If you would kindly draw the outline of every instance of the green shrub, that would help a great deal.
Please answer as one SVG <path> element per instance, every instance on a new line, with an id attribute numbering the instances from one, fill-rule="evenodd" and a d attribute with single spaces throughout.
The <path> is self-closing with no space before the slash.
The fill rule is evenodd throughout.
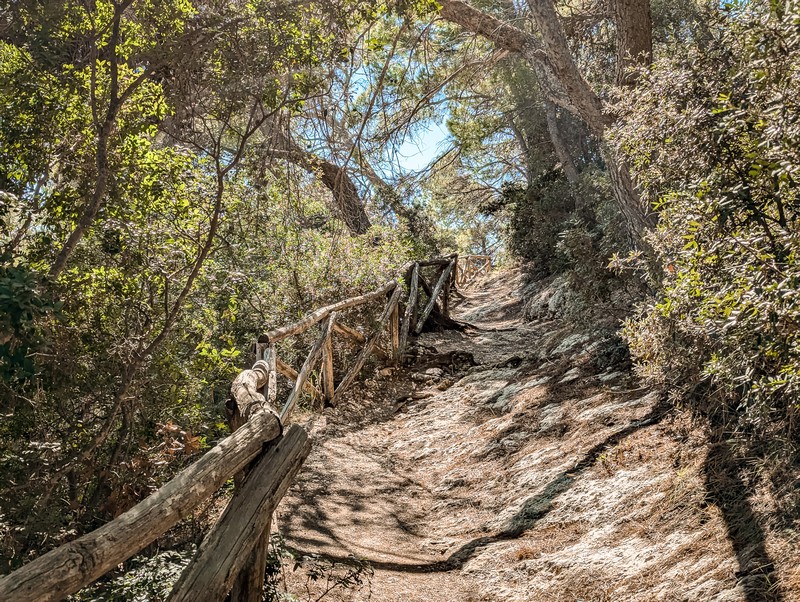
<path id="1" fill-rule="evenodd" d="M 551 274 L 559 272 L 565 267 L 565 258 L 557 252 L 558 235 L 564 230 L 574 208 L 574 204 L 569 184 L 560 173 L 553 171 L 542 176 L 532 185 L 526 188 L 519 185 L 506 185 L 502 191 L 502 203 L 511 207 L 510 226 L 510 246 L 515 254 L 533 263 L 534 269 L 543 274 Z"/>
<path id="2" fill-rule="evenodd" d="M 500 203 L 510 215 L 508 236 L 510 246 L 515 254 L 530 262 L 534 275 L 541 276 L 564 274 L 567 280 L 569 300 L 564 305 L 564 317 L 575 323 L 598 325 L 602 322 L 612 330 L 617 328 L 620 319 L 630 313 L 634 302 L 643 296 L 642 282 L 632 274 L 609 269 L 609 258 L 626 247 L 626 234 L 623 221 L 612 199 L 607 178 L 598 168 L 586 167 L 577 184 L 571 184 L 557 171 L 547 172 L 526 189 L 519 185 L 508 185 L 503 188 Z"/>
<path id="3" fill-rule="evenodd" d="M 658 295 L 641 306 L 637 318 L 628 322 L 625 331 L 640 372 L 648 382 L 668 386 L 677 400 L 689 401 L 713 412 L 731 414 L 752 433 L 787 431 L 796 437 L 800 386 L 800 256 L 798 184 L 800 176 L 800 79 L 796 78 L 800 60 L 800 9 L 795 1 L 759 7 L 749 3 L 714 16 L 708 38 L 675 44 L 642 78 L 637 92 L 626 96 L 619 105 L 626 119 L 613 136 L 618 148 L 627 153 L 646 195 L 660 209 L 660 224 L 650 241 L 662 267 L 663 277 Z"/>

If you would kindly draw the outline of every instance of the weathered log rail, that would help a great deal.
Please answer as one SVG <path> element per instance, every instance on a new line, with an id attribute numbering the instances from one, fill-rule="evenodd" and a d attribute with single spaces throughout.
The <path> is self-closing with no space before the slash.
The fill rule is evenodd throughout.
<path id="1" fill-rule="evenodd" d="M 400 363 L 412 334 L 419 334 L 424 328 L 449 323 L 450 294 L 471 278 L 489 269 L 481 256 L 454 256 L 410 263 L 401 269 L 401 278 L 395 278 L 372 292 L 340 301 L 314 311 L 293 324 L 271 330 L 257 339 L 255 366 L 239 374 L 231 385 L 231 396 L 226 408 L 232 433 L 145 500 L 98 529 L 50 551 L 0 579 L 0 601 L 26 602 L 60 600 L 80 590 L 145 548 L 197 508 L 233 476 L 236 484 L 235 494 L 172 590 L 169 601 L 222 601 L 230 592 L 232 601 L 261 601 L 271 515 L 309 453 L 312 445 L 305 430 L 295 424 L 283 430 L 303 391 L 317 402 L 335 405 L 357 378 L 370 354 L 385 362 Z M 321 331 L 298 372 L 278 357 L 276 342 L 307 331 L 319 323 Z M 367 335 L 340 322 L 344 311 L 386 298 L 386 302 Z M 337 385 L 335 379 L 333 337 L 335 333 L 360 348 Z M 279 373 L 291 383 L 291 391 L 279 412 L 276 405 Z M 321 390 L 308 380 L 319 363 Z M 389 350 L 380 349 L 379 340 L 387 327 Z M 423 268 L 432 268 L 430 284 L 422 272 Z"/>

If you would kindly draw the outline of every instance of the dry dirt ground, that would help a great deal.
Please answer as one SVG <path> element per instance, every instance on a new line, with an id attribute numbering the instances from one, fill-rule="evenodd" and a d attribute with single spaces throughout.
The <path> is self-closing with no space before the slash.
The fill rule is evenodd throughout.
<path id="1" fill-rule="evenodd" d="M 627 373 L 597 369 L 598 335 L 575 333 L 556 320 L 522 321 L 521 278 L 515 273 L 496 274 L 469 291 L 454 315 L 478 328 L 421 335 L 413 364 L 396 371 L 384 370 L 358 387 L 340 406 L 309 422 L 316 444 L 299 478 L 278 511 L 276 521 L 289 549 L 297 555 L 317 555 L 295 570 L 288 564 L 283 572 L 289 588 L 301 599 L 318 599 L 336 578 L 366 560 L 375 574 L 346 588 L 333 588 L 325 599 L 393 601 L 725 601 L 800 600 L 800 553 L 789 537 L 773 538 L 762 528 L 739 473 L 726 467 L 724 445 L 710 446 L 704 429 L 660 402 L 658 395 L 638 388 Z M 309 569 L 333 561 L 339 569 L 309 580 Z"/>

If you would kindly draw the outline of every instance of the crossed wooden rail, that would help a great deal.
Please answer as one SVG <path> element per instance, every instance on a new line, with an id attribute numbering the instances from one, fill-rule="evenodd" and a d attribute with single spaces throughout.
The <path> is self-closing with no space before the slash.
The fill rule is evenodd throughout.
<path id="1" fill-rule="evenodd" d="M 466 255 L 458 258 L 456 266 L 456 286 L 462 286 L 479 276 L 487 274 L 491 270 L 492 264 L 492 258 L 488 255 Z"/>
<path id="2" fill-rule="evenodd" d="M 236 486 L 234 495 L 173 588 L 169 602 L 221 601 L 231 592 L 231 601 L 261 602 L 271 516 L 311 450 L 311 443 L 306 431 L 296 424 L 283 429 L 303 390 L 320 402 L 335 405 L 356 379 L 371 353 L 392 364 L 400 362 L 411 334 L 418 335 L 429 322 L 448 321 L 450 294 L 456 292 L 456 283 L 483 271 L 460 268 L 457 255 L 444 258 L 408 263 L 401 271 L 406 287 L 394 279 L 370 293 L 340 301 L 317 310 L 293 324 L 269 331 L 258 339 L 255 365 L 235 378 L 226 408 L 233 433 L 139 504 L 98 529 L 49 552 L 0 579 L 0 600 L 18 602 L 60 600 L 88 585 L 133 556 L 178 523 L 233 476 Z M 304 332 L 321 323 L 319 335 L 298 372 L 278 358 L 275 343 Z M 388 300 L 368 336 L 340 322 L 344 311 L 384 298 Z M 335 384 L 332 337 L 335 332 L 361 347 L 340 383 Z M 278 373 L 293 382 L 291 390 L 279 413 L 276 409 Z M 388 322 L 391 350 L 383 351 L 377 344 Z M 321 391 L 307 380 L 321 360 Z M 420 270 L 431 267 L 436 270 L 432 288 Z M 401 299 L 407 290 L 404 306 L 401 312 Z M 428 299 L 421 305 L 423 291 Z"/>

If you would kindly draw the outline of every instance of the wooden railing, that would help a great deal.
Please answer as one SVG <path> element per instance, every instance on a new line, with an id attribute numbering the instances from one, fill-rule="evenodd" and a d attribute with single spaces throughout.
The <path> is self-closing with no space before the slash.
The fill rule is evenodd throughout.
<path id="1" fill-rule="evenodd" d="M 402 286 L 397 277 L 369 293 L 338 302 L 316 310 L 295 323 L 269 331 L 257 340 L 255 365 L 237 376 L 231 385 L 231 396 L 226 406 L 232 434 L 143 501 L 100 528 L 43 555 L 0 579 L 0 600 L 17 602 L 59 600 L 85 587 L 136 554 L 186 517 L 233 476 L 236 491 L 219 520 L 212 528 L 170 594 L 169 601 L 220 601 L 231 592 L 231 601 L 262 601 L 270 520 L 274 510 L 312 449 L 307 431 L 295 424 L 284 428 L 303 391 L 319 403 L 335 405 L 357 377 L 370 354 L 389 364 L 400 362 L 411 335 L 419 335 L 425 327 L 449 322 L 450 293 L 456 292 L 456 282 L 477 271 L 464 272 L 456 255 L 443 258 L 409 263 L 401 269 Z M 298 372 L 279 358 L 275 343 L 306 331 L 319 324 L 319 334 Z M 370 334 L 363 334 L 342 322 L 345 311 L 386 299 Z M 333 335 L 339 335 L 361 347 L 339 383 L 335 383 Z M 279 374 L 289 379 L 292 388 L 279 412 L 276 407 Z M 321 390 L 309 382 L 309 377 L 320 363 Z M 381 349 L 378 342 L 388 325 L 388 350 Z M 423 273 L 425 269 L 434 270 L 430 282 Z"/>
<path id="2" fill-rule="evenodd" d="M 492 267 L 492 259 L 490 255 L 465 255 L 458 258 L 456 269 L 456 286 L 462 286 L 482 275 L 488 274 Z"/>

